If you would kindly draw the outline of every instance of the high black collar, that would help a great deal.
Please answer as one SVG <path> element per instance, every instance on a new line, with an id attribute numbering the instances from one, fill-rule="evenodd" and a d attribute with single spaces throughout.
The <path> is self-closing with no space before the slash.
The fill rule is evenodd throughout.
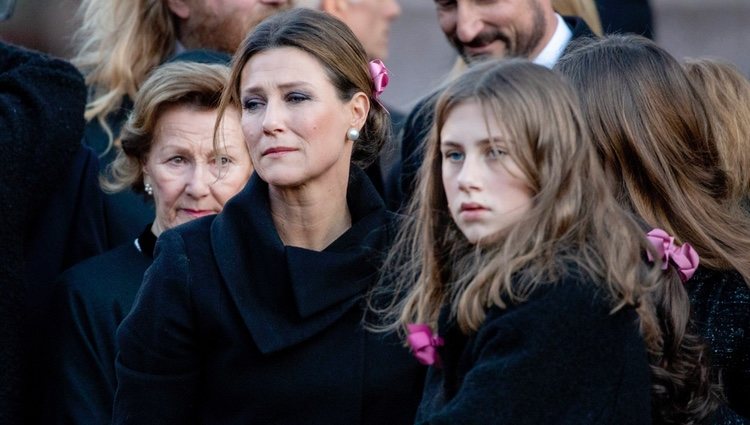
<path id="1" fill-rule="evenodd" d="M 271 217 L 267 184 L 254 174 L 246 187 L 228 203 L 212 225 L 211 238 L 219 269 L 247 327 L 261 352 L 270 353 L 301 342 L 325 329 L 353 307 L 375 281 L 382 256 L 388 248 L 394 216 L 386 211 L 382 200 L 363 171 L 352 166 L 347 194 L 347 200 L 352 219 L 352 227 L 321 252 L 295 247 L 284 246 L 278 235 Z"/>
<path id="2" fill-rule="evenodd" d="M 153 233 L 151 229 L 153 223 L 149 223 L 138 237 L 136 240 L 137 244 L 137 247 L 142 254 L 150 259 L 154 259 L 154 251 L 155 245 L 157 238 Z"/>

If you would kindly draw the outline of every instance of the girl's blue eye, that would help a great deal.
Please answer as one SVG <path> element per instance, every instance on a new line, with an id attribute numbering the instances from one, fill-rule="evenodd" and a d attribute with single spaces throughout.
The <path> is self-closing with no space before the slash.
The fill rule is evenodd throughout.
<path id="1" fill-rule="evenodd" d="M 461 152 L 455 151 L 449 151 L 444 154 L 444 157 L 449 161 L 453 162 L 457 162 L 463 160 L 464 156 L 465 155 Z"/>

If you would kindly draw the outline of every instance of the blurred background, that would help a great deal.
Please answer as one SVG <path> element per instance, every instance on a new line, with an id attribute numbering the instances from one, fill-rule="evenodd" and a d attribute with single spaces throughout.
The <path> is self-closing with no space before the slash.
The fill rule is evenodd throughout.
<path id="1" fill-rule="evenodd" d="M 655 40 L 678 58 L 701 56 L 718 57 L 735 63 L 745 75 L 750 75 L 750 0 L 652 0 Z M 384 102 L 406 111 L 448 73 L 456 57 L 437 25 L 433 0 L 401 0 L 402 14 L 392 27 L 390 56 L 386 62 L 392 72 L 391 84 L 384 94 Z M 0 22 L 0 39 L 68 58 L 72 55 L 71 36 L 78 23 L 76 15 L 79 0 L 17 0 L 15 14 L 8 22 Z"/>

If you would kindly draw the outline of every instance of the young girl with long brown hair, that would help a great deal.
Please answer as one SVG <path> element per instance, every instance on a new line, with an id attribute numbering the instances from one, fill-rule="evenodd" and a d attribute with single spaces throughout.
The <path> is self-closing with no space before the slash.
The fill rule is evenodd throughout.
<path id="1" fill-rule="evenodd" d="M 714 377 L 721 382 L 729 407 L 750 422 L 750 261 L 750 217 L 739 201 L 742 191 L 740 169 L 729 171 L 728 166 L 742 163 L 741 141 L 729 141 L 724 131 L 731 131 L 730 122 L 722 119 L 705 92 L 690 78 L 677 60 L 650 40 L 636 36 L 611 36 L 604 39 L 590 41 L 574 48 L 555 67 L 569 78 L 578 91 L 587 123 L 616 197 L 624 207 L 649 226 L 665 229 L 679 243 L 689 242 L 700 256 L 701 264 L 692 278 L 685 283 L 691 302 L 691 317 L 709 346 Z M 713 423 L 734 424 L 744 420 L 723 408 Z M 726 149 L 730 142 L 734 144 L 734 154 Z M 726 161 L 727 155 L 735 155 L 734 161 Z M 735 110 L 736 115 L 742 119 L 742 111 Z"/>
<path id="2" fill-rule="evenodd" d="M 431 365 L 417 419 L 418 424 L 498 423 L 527 424 L 600 424 L 695 423 L 707 416 L 713 405 L 701 344 L 687 329 L 689 306 L 682 280 L 698 263 L 689 246 L 668 245 L 669 236 L 658 230 L 648 235 L 617 203 L 611 194 L 579 112 L 578 101 L 571 87 L 550 70 L 527 62 L 515 60 L 480 64 L 450 84 L 437 102 L 436 118 L 420 174 L 419 189 L 387 265 L 385 279 L 399 282 L 404 295 L 391 311 L 391 327 L 408 330 L 407 339 L 419 361 Z"/>

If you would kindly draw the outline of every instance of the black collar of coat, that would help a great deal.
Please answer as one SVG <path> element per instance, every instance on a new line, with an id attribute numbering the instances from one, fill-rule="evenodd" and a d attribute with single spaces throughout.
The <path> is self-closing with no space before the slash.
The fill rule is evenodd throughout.
<path id="1" fill-rule="evenodd" d="M 284 246 L 278 235 L 271 217 L 267 184 L 255 174 L 243 190 L 228 203 L 212 225 L 211 239 L 219 270 L 244 322 L 261 352 L 270 353 L 302 342 L 328 327 L 357 304 L 377 277 L 378 267 L 389 244 L 393 215 L 387 212 L 383 202 L 363 171 L 352 165 L 347 194 L 347 200 L 352 218 L 352 227 L 325 249 L 319 252 L 296 247 Z"/>

